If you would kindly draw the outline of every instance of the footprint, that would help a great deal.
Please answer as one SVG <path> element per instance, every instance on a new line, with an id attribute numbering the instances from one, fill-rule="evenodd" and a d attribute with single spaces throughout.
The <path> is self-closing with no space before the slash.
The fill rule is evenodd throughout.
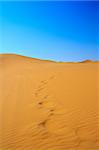
<path id="1" fill-rule="evenodd" d="M 42 88 L 46 86 L 42 84 L 38 86 L 38 88 Z"/>
<path id="2" fill-rule="evenodd" d="M 37 91 L 41 91 L 45 88 L 43 86 L 42 88 L 38 88 Z"/>
<path id="3" fill-rule="evenodd" d="M 42 101 L 37 104 L 39 105 L 43 105 L 43 102 Z"/>
<path id="4" fill-rule="evenodd" d="M 50 79 L 54 79 L 56 77 L 54 75 L 50 77 Z"/>
<path id="5" fill-rule="evenodd" d="M 43 80 L 42 79 L 41 84 L 43 84 L 43 85 L 48 83 L 47 80 Z"/>
<path id="6" fill-rule="evenodd" d="M 43 100 L 49 97 L 47 96 L 49 95 L 47 95 L 43 97 Z"/>
<path id="7" fill-rule="evenodd" d="M 50 112 L 49 116 L 53 116 L 54 114 L 54 109 L 51 109 Z"/>
<path id="8" fill-rule="evenodd" d="M 38 92 L 36 92 L 35 94 L 36 98 L 38 96 Z"/>
<path id="9" fill-rule="evenodd" d="M 45 120 L 41 122 L 38 124 L 39 126 L 45 128 L 46 126 L 47 120 Z"/>

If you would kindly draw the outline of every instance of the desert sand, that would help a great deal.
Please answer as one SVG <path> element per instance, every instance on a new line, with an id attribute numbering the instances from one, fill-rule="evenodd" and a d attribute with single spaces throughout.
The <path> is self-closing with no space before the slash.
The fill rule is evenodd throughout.
<path id="1" fill-rule="evenodd" d="M 62 63 L 42 60 L 25 57 L 13 54 L 1 54 L 0 57 L 0 150 L 99 150 L 99 97 L 98 92 L 99 78 L 99 62 L 85 61 L 82 63 Z"/>

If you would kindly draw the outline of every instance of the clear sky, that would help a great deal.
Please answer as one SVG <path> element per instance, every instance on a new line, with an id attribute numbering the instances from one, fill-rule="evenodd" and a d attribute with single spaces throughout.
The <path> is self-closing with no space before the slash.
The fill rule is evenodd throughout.
<path id="1" fill-rule="evenodd" d="M 0 2 L 0 53 L 15 53 L 27 56 L 44 59 L 50 59 L 60 61 L 80 61 L 86 59 L 90 59 L 95 60 L 99 59 L 99 2 L 91 1 L 54 1 L 36 2 L 30 1 L 20 2 Z"/>

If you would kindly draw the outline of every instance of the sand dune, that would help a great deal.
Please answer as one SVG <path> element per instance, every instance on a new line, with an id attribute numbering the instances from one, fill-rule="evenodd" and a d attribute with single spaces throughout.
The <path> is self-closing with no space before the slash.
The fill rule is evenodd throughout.
<path id="1" fill-rule="evenodd" d="M 96 63 L 94 61 L 90 60 L 85 60 L 80 63 Z"/>
<path id="2" fill-rule="evenodd" d="M 3 54 L 5 55 L 0 55 L 0 116 L 1 120 L 0 127 L 0 150 L 98 150 L 99 148 L 99 97 L 98 92 L 99 74 L 99 63 L 87 63 L 90 61 L 86 61 L 83 63 L 58 63 L 50 61 L 44 61 L 42 60 L 29 58 L 17 55 Z"/>

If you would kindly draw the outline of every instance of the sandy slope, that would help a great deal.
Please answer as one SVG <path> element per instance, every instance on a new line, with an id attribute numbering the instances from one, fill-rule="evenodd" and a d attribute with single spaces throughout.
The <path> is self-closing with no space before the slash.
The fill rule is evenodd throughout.
<path id="1" fill-rule="evenodd" d="M 98 83 L 99 83 L 98 79 L 99 63 L 95 63 L 87 61 L 83 63 L 58 63 L 47 61 L 43 61 L 24 57 L 15 55 L 0 55 L 0 116 L 1 120 L 0 127 L 0 150 L 99 150 L 99 106 Z"/>

